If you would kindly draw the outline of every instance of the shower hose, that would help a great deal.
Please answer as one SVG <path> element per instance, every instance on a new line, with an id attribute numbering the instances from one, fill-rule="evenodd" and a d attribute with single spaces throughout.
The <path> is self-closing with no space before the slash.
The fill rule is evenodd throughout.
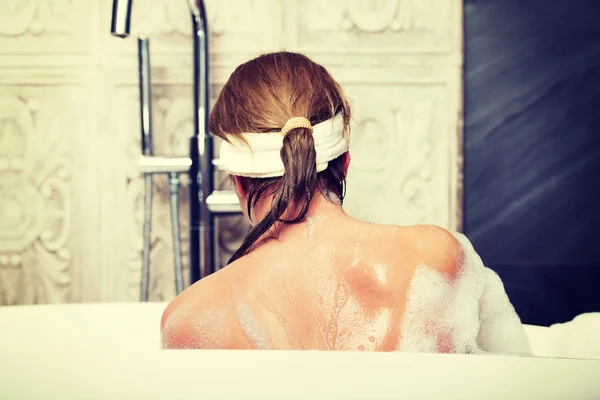
<path id="1" fill-rule="evenodd" d="M 144 177 L 145 181 L 144 202 L 143 240 L 142 265 L 141 275 L 140 294 L 140 300 L 144 302 L 148 301 L 149 287 L 149 271 L 150 261 L 151 239 L 152 204 L 152 174 L 145 174 Z"/>
<path id="2" fill-rule="evenodd" d="M 180 231 L 179 212 L 179 194 L 180 180 L 177 173 L 169 173 L 169 180 L 170 206 L 170 211 L 172 230 L 174 260 L 175 280 L 176 294 L 183 292 L 183 278 Z M 145 174 L 144 216 L 143 229 L 143 243 L 140 300 L 147 303 L 149 297 L 149 272 L 150 262 L 151 240 L 152 202 L 152 174 Z"/>
<path id="3" fill-rule="evenodd" d="M 177 173 L 169 173 L 169 180 L 170 201 L 171 213 L 171 218 L 173 242 L 174 265 L 175 273 L 175 279 L 176 293 L 178 294 L 182 292 L 183 288 L 183 278 L 182 267 L 181 246 L 179 216 L 179 204 L 178 204 L 180 180 Z"/>

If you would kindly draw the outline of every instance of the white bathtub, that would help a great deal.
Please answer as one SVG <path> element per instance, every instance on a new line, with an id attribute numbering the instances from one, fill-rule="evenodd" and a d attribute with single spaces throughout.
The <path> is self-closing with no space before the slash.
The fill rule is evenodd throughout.
<path id="1" fill-rule="evenodd" d="M 133 303 L 8 307 L 0 308 L 0 399 L 251 399 L 510 399 L 600 399 L 600 361 L 551 358 L 386 353 L 254 351 L 168 351 L 160 349 L 159 326 L 160 317 L 165 303 Z M 565 351 L 564 346 L 552 352 L 548 328 L 527 327 L 535 352 L 542 355 L 555 355 Z"/>

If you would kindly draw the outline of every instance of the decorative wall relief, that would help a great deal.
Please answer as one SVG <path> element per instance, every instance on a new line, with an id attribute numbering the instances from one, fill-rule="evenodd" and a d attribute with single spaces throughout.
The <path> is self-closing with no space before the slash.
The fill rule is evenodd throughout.
<path id="1" fill-rule="evenodd" d="M 348 49 L 373 52 L 391 49 L 401 52 L 419 53 L 424 52 L 448 52 L 454 48 L 452 36 L 460 31 L 453 26 L 454 12 L 458 11 L 457 2 L 451 1 L 419 0 L 378 0 L 374 1 L 354 0 L 338 0 L 328 1 L 311 0 L 298 2 L 298 11 L 299 47 L 308 49 L 327 47 L 339 53 L 346 53 Z"/>
<path id="2" fill-rule="evenodd" d="M 137 78 L 137 34 L 150 36 L 153 89 L 154 146 L 156 155 L 187 155 L 192 126 L 192 62 L 191 21 L 186 0 L 133 0 L 132 35 L 128 40 L 110 37 L 111 0 L 0 0 L 0 304 L 96 301 L 139 301 L 143 211 L 143 180 L 138 167 L 140 129 Z M 458 175 L 457 158 L 460 105 L 461 29 L 460 2 L 429 0 L 206 0 L 210 34 L 212 99 L 216 98 L 222 85 L 236 66 L 259 54 L 282 49 L 304 53 L 329 69 L 350 97 L 354 113 L 351 147 L 352 158 L 345 208 L 353 216 L 380 223 L 434 223 L 451 228 L 456 228 Z M 170 300 L 175 293 L 167 176 L 154 176 L 150 300 Z M 224 265 L 250 228 L 241 215 L 217 218 L 219 267 Z M 187 176 L 181 175 L 180 214 L 184 272 L 188 279 L 188 207 Z M 216 181 L 220 189 L 231 188 L 227 175 L 218 171 Z"/>
<path id="3" fill-rule="evenodd" d="M 3 53 L 29 53 L 33 50 L 46 52 L 51 51 L 62 53 L 85 51 L 91 35 L 91 26 L 89 22 L 92 16 L 92 2 L 81 0 L 5 0 L 0 3 L 0 48 Z"/>
<path id="4" fill-rule="evenodd" d="M 68 301 L 71 281 L 69 270 L 71 256 L 67 244 L 69 232 L 70 202 L 68 183 L 71 167 L 59 121 L 54 120 L 47 130 L 40 130 L 36 107 L 37 100 L 32 97 L 4 97 L 0 98 L 0 305 L 13 304 L 52 303 Z"/>
<path id="5" fill-rule="evenodd" d="M 262 51 L 272 51 L 282 45 L 280 39 L 282 28 L 282 9 L 281 2 L 270 0 L 208 0 L 206 5 L 214 48 L 214 53 L 233 52 L 242 53 Z"/>
<path id="6" fill-rule="evenodd" d="M 227 53 L 226 57 L 213 57 L 212 64 L 233 66 L 239 64 L 243 58 L 247 58 L 249 54 L 257 55 L 261 52 L 272 51 L 281 47 L 280 40 L 282 29 L 282 12 L 279 0 L 209 0 L 205 2 L 209 29 L 211 53 L 218 54 Z M 150 37 L 154 54 L 187 54 L 189 58 L 185 65 L 192 65 L 191 53 L 192 23 L 186 0 L 175 1 L 169 0 L 135 0 L 132 15 L 132 38 L 141 35 Z M 104 34 L 103 39 L 104 45 L 108 51 L 131 54 L 134 47 L 132 41 L 118 41 Z M 102 7 L 107 23 L 110 19 L 112 1 L 105 1 Z"/>
<path id="7" fill-rule="evenodd" d="M 439 115 L 444 112 L 443 91 L 433 86 L 429 89 L 398 85 L 386 88 L 373 86 L 349 87 L 347 91 L 351 97 L 355 112 L 350 145 L 351 160 L 345 210 L 355 217 L 385 224 L 413 224 L 436 223 L 442 225 L 446 222 L 437 209 L 447 206 L 442 197 L 447 193 L 447 181 L 433 178 L 444 173 L 445 165 L 438 160 L 445 160 L 449 142 L 439 135 L 445 128 Z"/>

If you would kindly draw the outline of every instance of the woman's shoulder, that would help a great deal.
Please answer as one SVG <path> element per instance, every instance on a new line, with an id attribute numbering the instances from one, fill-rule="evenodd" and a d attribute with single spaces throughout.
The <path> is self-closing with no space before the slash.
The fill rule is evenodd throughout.
<path id="1" fill-rule="evenodd" d="M 221 348 L 230 342 L 230 332 L 231 318 L 229 289 L 218 272 L 197 282 L 188 288 L 169 303 L 163 313 L 160 324 L 163 347 L 168 348 Z"/>
<path id="2" fill-rule="evenodd" d="M 403 226 L 392 228 L 396 233 L 394 241 L 405 251 L 409 251 L 413 253 L 416 264 L 428 267 L 438 271 L 448 278 L 453 279 L 457 276 L 464 262 L 465 255 L 463 246 L 455 234 L 441 227 L 434 225 L 414 225 L 410 226 Z"/>

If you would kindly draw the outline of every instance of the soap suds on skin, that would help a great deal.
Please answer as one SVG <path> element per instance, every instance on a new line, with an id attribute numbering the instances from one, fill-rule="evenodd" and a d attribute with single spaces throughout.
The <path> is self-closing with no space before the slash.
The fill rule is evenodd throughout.
<path id="1" fill-rule="evenodd" d="M 339 330 L 339 318 L 342 310 L 348 301 L 349 294 L 348 293 L 348 287 L 340 276 L 335 294 L 335 298 L 334 309 L 327 327 L 326 334 L 326 340 L 329 350 L 337 350 L 337 342 Z"/>
<path id="2" fill-rule="evenodd" d="M 386 270 L 388 269 L 383 265 L 374 265 L 373 268 L 373 272 L 374 270 L 375 277 L 380 285 L 385 286 L 388 284 L 388 276 Z"/>
<path id="3" fill-rule="evenodd" d="M 360 252 L 360 242 L 357 242 L 355 248 L 354 254 L 354 258 L 351 264 L 350 263 L 350 268 L 354 268 L 355 267 L 359 264 L 360 258 L 359 256 Z"/>
<path id="4" fill-rule="evenodd" d="M 466 238 L 458 236 L 464 255 L 462 266 L 453 280 L 430 266 L 421 263 L 415 269 L 406 293 L 406 302 L 400 307 L 364 308 L 344 274 L 362 271 L 347 271 L 348 267 L 364 266 L 369 272 L 369 278 L 376 278 L 382 286 L 389 285 L 385 265 L 369 261 L 368 246 L 361 247 L 363 236 L 355 243 L 350 242 L 347 248 L 330 249 L 315 241 L 315 219 L 309 217 L 307 224 L 309 239 L 313 240 L 306 261 L 322 268 L 296 269 L 298 278 L 290 281 L 289 265 L 280 264 L 264 274 L 271 288 L 278 287 L 281 296 L 268 297 L 271 289 L 258 293 L 251 285 L 247 287 L 255 298 L 244 296 L 232 287 L 232 300 L 228 307 L 235 315 L 241 330 L 252 348 L 271 349 L 283 343 L 284 347 L 301 348 L 300 339 L 307 348 L 374 351 L 383 349 L 410 352 L 444 352 L 463 353 L 530 354 L 527 337 L 497 275 L 485 266 Z M 181 319 L 193 315 L 193 330 L 198 334 L 190 347 L 223 348 L 230 342 L 228 325 L 222 312 L 208 311 L 195 315 L 189 310 L 173 313 L 166 321 L 163 334 L 168 339 L 173 330 L 185 323 L 188 328 L 190 323 Z M 294 305 L 298 298 L 309 302 L 304 308 Z M 278 332 L 287 336 L 287 343 L 279 340 Z M 315 292 L 314 298 L 304 298 L 303 294 Z M 302 324 L 295 323 L 307 318 L 307 322 Z"/>
<path id="5" fill-rule="evenodd" d="M 497 354 L 531 354 L 526 333 L 503 288 L 500 280 L 494 272 L 486 268 L 466 237 L 456 234 L 465 256 L 457 278 L 452 281 L 445 277 L 438 271 L 426 265 L 417 266 L 407 294 L 406 310 L 403 318 L 397 350 L 411 352 L 448 352 L 466 354 L 491 352 Z M 493 318 L 486 320 L 487 314 L 493 314 Z"/>
<path id="6" fill-rule="evenodd" d="M 254 295 L 258 302 L 268 310 L 272 314 L 277 318 L 278 322 L 285 332 L 289 345 L 294 349 L 303 350 L 304 348 L 294 333 L 291 324 L 288 323 L 288 318 L 285 317 L 283 313 L 279 311 L 274 303 L 269 298 L 266 294 L 264 294 L 257 290 L 254 290 Z M 286 302 L 290 303 L 289 298 Z"/>
<path id="7" fill-rule="evenodd" d="M 224 348 L 230 337 L 229 329 L 227 329 L 226 314 L 218 310 L 203 310 L 199 312 L 195 312 L 184 308 L 180 308 L 172 313 L 167 319 L 161 333 L 163 347 L 167 348 L 176 347 L 197 348 L 207 348 L 211 349 L 220 348 Z M 186 326 L 192 332 L 186 332 L 186 343 L 174 343 L 173 340 L 177 340 L 177 332 L 182 326 Z"/>
<path id="8" fill-rule="evenodd" d="M 235 312 L 241 328 L 249 342 L 251 346 L 257 349 L 272 349 L 272 345 L 270 337 L 264 325 L 260 323 L 260 322 L 254 313 L 250 305 L 240 299 L 236 299 L 235 304 Z"/>

